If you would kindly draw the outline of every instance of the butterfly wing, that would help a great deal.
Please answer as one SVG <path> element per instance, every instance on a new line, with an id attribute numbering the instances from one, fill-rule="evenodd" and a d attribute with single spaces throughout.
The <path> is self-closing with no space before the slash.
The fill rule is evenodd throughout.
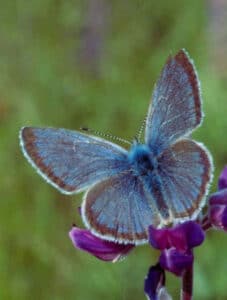
<path id="1" fill-rule="evenodd" d="M 201 104 L 201 100 L 199 87 L 199 83 L 193 63 L 187 54 L 184 50 L 180 50 L 175 57 L 170 57 L 163 69 L 161 75 L 153 92 L 152 101 L 149 108 L 145 132 L 145 142 L 150 146 L 153 153 L 158 154 L 160 153 L 180 137 L 190 134 L 193 129 L 200 125 L 202 119 Z"/>
<path id="2" fill-rule="evenodd" d="M 127 161 L 127 151 L 120 147 L 103 139 L 79 133 L 79 132 L 62 129 L 44 128 L 24 127 L 20 133 L 20 140 L 22 149 L 25 156 L 32 165 L 44 179 L 63 193 L 70 194 L 79 192 L 85 189 L 99 181 L 124 171 L 129 168 Z"/>
<path id="3" fill-rule="evenodd" d="M 143 185 L 139 178 L 134 176 L 130 171 L 126 171 L 125 173 L 117 175 L 99 183 L 91 188 L 85 195 L 82 207 L 82 215 L 84 223 L 97 235 L 99 235 L 107 239 L 123 243 L 135 243 L 139 244 L 147 241 L 147 234 L 148 226 L 160 222 L 158 219 L 159 215 L 155 213 L 155 208 L 153 207 L 152 200 L 146 193 Z"/>
<path id="4" fill-rule="evenodd" d="M 159 192 L 161 191 L 162 198 L 160 199 L 160 193 L 153 191 L 152 195 L 155 199 L 155 203 L 161 203 L 163 199 L 169 211 L 167 217 L 173 222 L 178 219 L 182 220 L 196 217 L 204 204 L 206 193 L 208 186 L 212 176 L 212 161 L 208 152 L 203 145 L 188 139 L 182 139 L 164 151 L 158 159 L 159 163 L 159 170 L 160 188 Z M 160 214 L 164 216 L 166 212 L 162 213 L 162 208 L 160 207 Z"/>

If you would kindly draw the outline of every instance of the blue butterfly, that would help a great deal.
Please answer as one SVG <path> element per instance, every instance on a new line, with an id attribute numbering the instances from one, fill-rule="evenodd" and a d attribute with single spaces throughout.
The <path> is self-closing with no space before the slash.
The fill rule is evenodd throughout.
<path id="1" fill-rule="evenodd" d="M 141 244 L 147 242 L 148 237 L 147 228 L 152 224 L 158 227 L 187 220 L 196 218 L 205 203 L 205 198 L 212 175 L 212 160 L 210 154 L 204 146 L 190 138 L 191 132 L 201 124 L 202 119 L 201 100 L 199 83 L 194 66 L 185 50 L 181 50 L 173 57 L 169 57 L 154 90 L 146 121 L 144 144 L 135 140 L 129 151 L 113 143 L 99 137 L 65 129 L 25 127 L 20 130 L 20 142 L 24 155 L 32 165 L 45 180 L 63 193 L 70 194 L 86 191 L 82 205 L 82 218 L 87 227 L 95 234 L 105 239 L 123 243 L 130 243 Z"/>

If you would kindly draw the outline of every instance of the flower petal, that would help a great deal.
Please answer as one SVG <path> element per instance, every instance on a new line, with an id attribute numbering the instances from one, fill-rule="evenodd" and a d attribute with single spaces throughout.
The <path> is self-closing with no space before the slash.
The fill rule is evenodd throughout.
<path id="1" fill-rule="evenodd" d="M 151 266 L 145 279 L 144 284 L 144 291 L 146 295 L 149 300 L 157 300 L 159 299 L 158 296 L 160 289 L 162 289 L 165 284 L 165 273 L 163 269 L 161 267 L 159 263 L 157 265 L 153 266 Z"/>
<path id="2" fill-rule="evenodd" d="M 121 244 L 104 240 L 92 234 L 89 230 L 85 229 L 81 229 L 77 227 L 74 226 L 69 233 L 69 235 L 75 247 L 87 252 L 101 260 L 106 261 L 110 261 L 114 262 L 119 260 L 125 257 L 134 247 L 134 245 L 130 244 Z"/>
<path id="3" fill-rule="evenodd" d="M 177 276 L 181 276 L 185 270 L 192 266 L 194 257 L 193 256 L 192 251 L 184 252 L 179 251 L 174 248 L 173 248 L 162 251 L 159 261 L 162 268 L 167 270 L 173 273 Z"/>
<path id="4" fill-rule="evenodd" d="M 223 212 L 222 219 L 222 221 L 223 227 L 226 232 L 227 230 L 227 206 Z"/>
<path id="5" fill-rule="evenodd" d="M 204 232 L 199 224 L 193 221 L 188 221 L 178 225 L 171 229 L 171 236 L 172 246 L 179 250 L 188 250 L 201 244 L 204 240 L 205 236 Z"/>
<path id="6" fill-rule="evenodd" d="M 221 190 L 225 188 L 227 188 L 227 166 L 225 166 L 219 178 L 218 185 L 218 189 Z"/>
<path id="7" fill-rule="evenodd" d="M 169 240 L 169 230 L 168 228 L 158 229 L 154 227 L 151 225 L 148 230 L 149 232 L 149 242 L 151 245 L 153 247 L 160 250 L 161 250 L 172 247 L 171 246 L 171 242 Z"/>
<path id="8" fill-rule="evenodd" d="M 157 229 L 152 226 L 149 227 L 149 242 L 154 248 L 162 250 L 171 248 L 173 247 L 179 250 L 185 251 L 199 245 L 203 242 L 204 238 L 204 232 L 199 224 L 193 221 L 188 221 L 181 224 L 179 224 L 171 228 Z"/>
<path id="9" fill-rule="evenodd" d="M 227 231 L 227 206 L 225 205 L 217 205 L 219 204 L 210 206 L 209 213 L 209 218 L 212 225 L 213 226 L 217 229 L 219 229 Z"/>
<path id="10" fill-rule="evenodd" d="M 167 291 L 165 287 L 163 287 L 159 290 L 157 299 L 160 300 L 172 300 L 172 298 Z"/>
<path id="11" fill-rule="evenodd" d="M 215 193 L 212 194 L 209 199 L 209 204 L 210 206 L 215 205 L 223 205 L 227 206 L 227 188 L 220 190 Z"/>

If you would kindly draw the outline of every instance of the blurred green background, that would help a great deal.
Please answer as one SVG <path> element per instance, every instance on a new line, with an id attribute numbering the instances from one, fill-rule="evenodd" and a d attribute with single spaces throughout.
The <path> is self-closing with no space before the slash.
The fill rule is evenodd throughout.
<path id="1" fill-rule="evenodd" d="M 222 1 L 180 1 L 128 0 L 122 1 L 88 0 L 84 1 L 40 0 L 16 0 L 12 1 L 1 1 L 0 12 L 0 189 L 0 299 L 85 300 L 90 299 L 131 300 L 145 299 L 143 292 L 143 281 L 150 265 L 155 263 L 159 253 L 146 246 L 142 246 L 133 251 L 125 261 L 115 264 L 101 262 L 87 254 L 74 249 L 67 235 L 73 221 L 82 226 L 77 212 L 82 196 L 64 196 L 43 181 L 28 164 L 21 153 L 18 142 L 18 132 L 21 126 L 27 125 L 60 127 L 78 129 L 83 125 L 129 139 L 134 136 L 146 114 L 153 86 L 169 54 L 175 53 L 181 48 L 186 48 L 195 62 L 201 82 L 206 116 L 202 127 L 197 130 L 193 137 L 205 143 L 213 154 L 215 166 L 215 174 L 212 190 L 216 189 L 217 178 L 221 169 L 227 162 L 227 42 L 226 36 L 227 26 L 218 26 L 224 11 L 220 6 Z M 195 277 L 195 299 L 227 299 L 227 263 L 226 259 L 227 235 L 221 232 L 208 232 L 206 242 L 196 250 Z M 178 278 L 170 275 L 167 279 L 167 286 L 174 299 L 178 299 L 180 283 Z"/>

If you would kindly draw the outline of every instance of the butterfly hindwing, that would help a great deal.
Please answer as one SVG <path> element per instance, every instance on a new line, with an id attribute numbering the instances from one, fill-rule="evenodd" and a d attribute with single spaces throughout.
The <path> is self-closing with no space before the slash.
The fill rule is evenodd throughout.
<path id="1" fill-rule="evenodd" d="M 173 222 L 179 220 L 192 218 L 197 215 L 204 204 L 204 198 L 210 181 L 212 176 L 212 162 L 209 153 L 203 145 L 188 139 L 183 139 L 178 141 L 169 148 L 165 150 L 159 158 L 159 175 L 161 183 L 161 191 L 166 204 L 169 208 L 169 214 L 172 218 Z M 155 194 L 153 194 L 153 198 L 157 198 Z"/>
<path id="2" fill-rule="evenodd" d="M 202 119 L 201 104 L 201 98 L 200 94 L 199 83 L 194 65 L 184 50 L 180 50 L 175 57 L 170 57 L 163 69 L 160 77 L 155 87 L 152 98 L 152 102 L 149 108 L 145 132 L 145 142 L 150 146 L 153 153 L 158 154 L 160 153 L 180 137 L 187 135 L 200 124 Z"/>
<path id="3" fill-rule="evenodd" d="M 94 233 L 114 241 L 132 243 L 142 243 L 147 241 L 147 230 L 149 225 L 156 222 L 159 223 L 158 216 L 155 212 L 151 199 L 148 198 L 144 190 L 143 185 L 137 177 L 135 177 L 130 171 L 128 172 L 122 173 L 99 183 L 90 189 L 85 195 L 82 207 L 82 215 L 85 223 Z"/>
<path id="4" fill-rule="evenodd" d="M 44 128 L 24 127 L 20 133 L 20 139 L 22 148 L 25 156 L 41 175 L 46 180 L 62 192 L 69 194 L 78 192 L 86 189 L 91 185 L 99 181 L 114 175 L 129 168 L 127 161 L 127 152 L 122 148 L 114 144 L 97 137 L 90 136 L 74 131 L 63 129 Z"/>

